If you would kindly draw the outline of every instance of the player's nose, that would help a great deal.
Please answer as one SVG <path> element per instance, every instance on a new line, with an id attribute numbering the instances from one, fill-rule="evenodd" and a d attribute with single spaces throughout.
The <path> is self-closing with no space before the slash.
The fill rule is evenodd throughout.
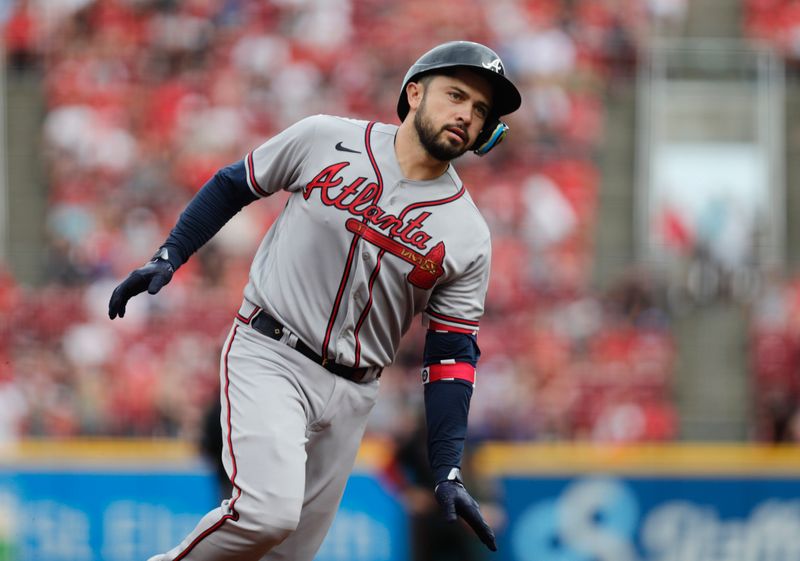
<path id="1" fill-rule="evenodd" d="M 471 124 L 473 109 L 472 105 L 468 103 L 459 105 L 458 111 L 456 117 L 459 123 L 463 123 L 464 126 L 467 127 Z"/>

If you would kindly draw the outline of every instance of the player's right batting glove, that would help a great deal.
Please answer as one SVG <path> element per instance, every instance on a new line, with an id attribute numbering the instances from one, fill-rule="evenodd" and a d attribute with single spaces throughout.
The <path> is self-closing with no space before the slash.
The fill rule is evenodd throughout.
<path id="1" fill-rule="evenodd" d="M 174 268 L 167 258 L 168 256 L 166 248 L 161 248 L 147 264 L 131 272 L 127 278 L 114 289 L 109 302 L 109 316 L 112 320 L 116 317 L 124 317 L 128 300 L 134 296 L 146 290 L 151 294 L 155 294 L 172 279 Z"/>
<path id="2" fill-rule="evenodd" d="M 443 513 L 446 522 L 454 524 L 459 516 L 464 519 L 475 532 L 482 542 L 492 551 L 497 551 L 494 533 L 481 514 L 478 504 L 467 491 L 460 480 L 460 473 L 458 469 L 453 469 L 447 480 L 440 482 L 435 488 L 434 493 Z"/>

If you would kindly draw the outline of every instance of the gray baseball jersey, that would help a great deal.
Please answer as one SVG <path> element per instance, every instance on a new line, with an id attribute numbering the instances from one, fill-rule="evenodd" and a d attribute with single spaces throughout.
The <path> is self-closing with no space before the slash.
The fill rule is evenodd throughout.
<path id="1" fill-rule="evenodd" d="M 307 345 L 339 363 L 362 367 L 382 367 L 393 362 L 402 335 L 407 331 L 415 314 L 421 313 L 428 326 L 444 325 L 451 331 L 477 332 L 488 282 L 491 249 L 489 229 L 452 166 L 440 178 L 416 182 L 404 178 L 393 149 L 397 126 L 322 115 L 306 118 L 266 142 L 246 156 L 247 179 L 252 192 L 261 198 L 282 189 L 291 193 L 285 208 L 265 237 L 253 261 L 244 298 L 269 312 L 292 330 Z"/>
<path id="2" fill-rule="evenodd" d="M 419 312 L 432 329 L 471 333 L 477 331 L 488 280 L 490 257 L 489 230 L 452 167 L 438 179 L 412 182 L 404 178 L 394 152 L 395 126 L 317 115 L 300 122 L 263 144 L 244 158 L 248 185 L 259 198 L 283 189 L 290 192 L 286 206 L 266 235 L 254 259 L 243 302 L 222 354 L 220 366 L 224 463 L 233 487 L 233 497 L 206 515 L 178 546 L 150 561 L 215 561 L 221 559 L 276 561 L 311 561 L 332 522 L 378 392 L 379 381 L 372 376 L 357 384 L 335 375 L 287 345 L 253 328 L 261 308 L 283 324 L 282 337 L 296 337 L 320 355 L 346 366 L 369 367 L 374 375 L 395 358 L 399 340 Z M 456 365 L 442 362 L 424 369 L 424 382 L 451 376 L 455 367 L 475 371 L 471 364 Z"/>

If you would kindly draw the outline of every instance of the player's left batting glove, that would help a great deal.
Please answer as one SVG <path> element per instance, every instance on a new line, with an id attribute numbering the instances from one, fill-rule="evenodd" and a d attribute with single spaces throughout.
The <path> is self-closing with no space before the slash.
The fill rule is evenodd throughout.
<path id="1" fill-rule="evenodd" d="M 475 532 L 482 542 L 492 551 L 497 551 L 494 532 L 484 519 L 479 509 L 479 505 L 466 490 L 460 478 L 460 470 L 454 468 L 448 476 L 447 480 L 443 481 L 436 485 L 434 492 L 437 500 L 442 510 L 446 522 L 454 523 L 459 516 L 464 519 Z"/>
<path id="2" fill-rule="evenodd" d="M 170 281 L 175 269 L 168 259 L 166 248 L 161 248 L 147 264 L 131 272 L 127 278 L 115 288 L 109 302 L 109 318 L 124 317 L 128 300 L 134 296 L 146 290 L 151 294 L 155 294 Z"/>

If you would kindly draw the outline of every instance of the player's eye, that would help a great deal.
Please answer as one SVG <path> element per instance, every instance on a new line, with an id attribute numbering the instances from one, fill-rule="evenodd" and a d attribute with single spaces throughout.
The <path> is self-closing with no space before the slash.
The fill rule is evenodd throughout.
<path id="1" fill-rule="evenodd" d="M 488 116 L 488 112 L 487 108 L 482 106 L 483 105 L 479 105 L 475 107 L 476 114 L 481 118 L 484 119 Z"/>
<path id="2" fill-rule="evenodd" d="M 458 92 L 454 91 L 452 91 L 448 92 L 448 94 L 451 99 L 455 101 L 458 101 L 462 99 L 462 95 Z"/>

